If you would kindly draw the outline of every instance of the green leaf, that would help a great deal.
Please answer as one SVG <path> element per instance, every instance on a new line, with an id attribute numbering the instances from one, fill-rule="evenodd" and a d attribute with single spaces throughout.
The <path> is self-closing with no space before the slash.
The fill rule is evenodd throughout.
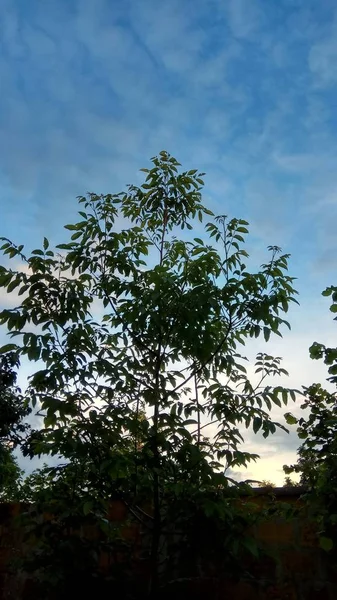
<path id="1" fill-rule="evenodd" d="M 44 250 L 47 250 L 49 246 L 49 242 L 47 238 L 45 237 L 44 236 L 43 245 Z"/>
<path id="2" fill-rule="evenodd" d="M 274 403 L 275 404 L 281 408 L 282 404 L 277 394 L 275 394 L 272 396 L 272 400 Z"/>
<path id="3" fill-rule="evenodd" d="M 293 401 L 295 402 L 296 400 L 296 395 L 294 390 L 289 390 L 290 395 Z"/>
<path id="4" fill-rule="evenodd" d="M 19 279 L 15 279 L 8 285 L 7 290 L 8 294 L 9 293 L 13 291 L 14 289 L 20 285 L 20 281 Z"/>
<path id="5" fill-rule="evenodd" d="M 332 539 L 324 536 L 321 536 L 319 539 L 319 544 L 321 548 L 327 552 L 331 551 L 333 549 L 334 545 Z"/>
<path id="6" fill-rule="evenodd" d="M 256 540 L 253 538 L 246 538 L 243 540 L 243 544 L 246 549 L 254 556 L 257 558 L 258 556 L 259 558 L 259 549 Z"/>
<path id="7" fill-rule="evenodd" d="M 91 511 L 92 513 L 93 505 L 92 501 L 86 501 L 83 506 L 83 513 L 86 517 Z"/>
<path id="8" fill-rule="evenodd" d="M 264 335 L 265 341 L 268 341 L 270 337 L 270 329 L 266 327 L 264 327 Z"/>
<path id="9" fill-rule="evenodd" d="M 294 425 L 298 423 L 298 419 L 293 415 L 290 413 L 285 413 L 284 417 L 288 425 Z"/>
<path id="10" fill-rule="evenodd" d="M 14 351 L 19 347 L 15 344 L 7 344 L 1 347 L 0 348 L 0 354 L 4 354 L 13 351 Z"/>
<path id="11" fill-rule="evenodd" d="M 44 418 L 44 424 L 46 428 L 52 427 L 56 425 L 57 421 L 57 418 L 55 414 L 47 414 L 49 415 Z"/>
<path id="12" fill-rule="evenodd" d="M 288 391 L 286 389 L 282 389 L 282 400 L 285 405 L 287 405 L 288 401 Z"/>
<path id="13" fill-rule="evenodd" d="M 330 308 L 330 311 L 333 313 L 337 313 L 337 304 L 333 304 Z"/>
<path id="14" fill-rule="evenodd" d="M 253 429 L 254 433 L 257 433 L 261 427 L 262 425 L 262 419 L 259 417 L 254 417 L 253 422 Z"/>
<path id="15" fill-rule="evenodd" d="M 323 345 L 316 342 L 314 342 L 309 349 L 310 357 L 310 358 L 314 359 L 318 359 L 322 358 L 324 349 L 325 348 Z"/>
<path id="16" fill-rule="evenodd" d="M 185 421 L 184 422 L 184 426 L 193 425 L 197 425 L 197 420 L 193 419 L 189 419 Z"/>

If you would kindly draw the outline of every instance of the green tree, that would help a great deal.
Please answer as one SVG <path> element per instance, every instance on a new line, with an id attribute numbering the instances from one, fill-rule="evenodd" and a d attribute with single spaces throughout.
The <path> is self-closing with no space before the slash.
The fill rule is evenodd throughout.
<path id="1" fill-rule="evenodd" d="M 19 498 L 19 491 L 22 472 L 12 451 L 19 445 L 22 444 L 29 429 L 25 420 L 30 412 L 30 408 L 26 406 L 25 402 L 20 390 L 16 384 L 17 375 L 15 370 L 18 366 L 18 360 L 14 353 L 8 353 L 0 355 L 0 500 L 12 501 Z"/>
<path id="2" fill-rule="evenodd" d="M 288 476 L 285 477 L 283 488 L 284 487 L 290 488 L 299 487 L 301 484 L 295 481 Z"/>
<path id="3" fill-rule="evenodd" d="M 195 170 L 181 172 L 179 163 L 165 151 L 152 160 L 152 168 L 145 170 L 145 182 L 139 187 L 130 185 L 123 194 L 100 196 L 92 193 L 79 199 L 81 221 L 65 226 L 72 238 L 52 251 L 47 240 L 27 257 L 22 246 L 3 238 L 2 250 L 11 260 L 21 258 L 28 268 L 13 270 L 3 266 L 0 272 L 0 286 L 11 292 L 16 289 L 24 298 L 18 307 L 1 311 L 0 321 L 16 339 L 16 345 L 6 346 L 39 365 L 30 379 L 26 397 L 44 414 L 44 427 L 32 434 L 25 450 L 27 454 L 60 455 L 71 462 L 82 492 L 77 507 L 90 512 L 112 495 L 120 497 L 135 514 L 143 498 L 151 501 L 151 539 L 151 589 L 154 594 L 163 576 L 163 535 L 177 521 L 193 498 L 209 515 L 221 509 L 210 495 L 229 488 L 225 468 L 245 465 L 258 457 L 241 449 L 244 439 L 239 426 L 243 425 L 267 436 L 282 426 L 270 418 L 271 407 L 296 397 L 294 390 L 266 385 L 267 378 L 286 372 L 280 366 L 280 359 L 259 353 L 255 368 L 261 379 L 255 386 L 250 382 L 245 367 L 246 359 L 238 350 L 251 337 L 279 335 L 283 325 L 290 326 L 282 315 L 295 300 L 293 278 L 286 274 L 288 256 L 275 247 L 269 247 L 270 259 L 258 272 L 249 271 L 246 264 L 249 257 L 244 247 L 248 222 L 215 215 L 201 203 L 202 175 Z M 215 435 L 205 434 L 211 424 Z M 203 225 L 205 215 L 211 220 Z"/>
<path id="4" fill-rule="evenodd" d="M 262 488 L 274 488 L 277 486 L 272 481 L 268 480 L 263 480 L 259 482 L 258 486 Z"/>
<path id="5" fill-rule="evenodd" d="M 321 537 L 322 546 L 329 550 L 332 544 L 332 539 L 336 543 L 337 527 L 337 400 L 336 391 L 329 391 L 323 388 L 321 384 L 316 383 L 304 388 L 304 395 L 305 399 L 301 407 L 304 411 L 309 411 L 309 415 L 298 419 L 289 413 L 287 417 L 288 424 L 297 424 L 297 433 L 302 442 L 298 451 L 298 459 L 296 464 L 284 467 L 285 474 L 289 474 L 294 472 L 300 474 L 300 483 L 308 487 L 307 499 L 320 524 L 321 532 L 327 534 Z M 337 383 L 337 348 L 331 348 L 315 341 L 310 348 L 310 357 L 315 360 L 323 359 L 328 368 L 329 376 L 327 380 L 336 387 Z M 323 291 L 322 296 L 332 297 L 331 312 L 337 313 L 337 287 L 332 286 Z"/>

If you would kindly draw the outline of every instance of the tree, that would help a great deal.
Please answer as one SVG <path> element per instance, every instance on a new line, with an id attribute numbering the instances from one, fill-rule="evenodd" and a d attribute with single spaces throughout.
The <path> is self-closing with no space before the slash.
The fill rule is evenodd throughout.
<path id="1" fill-rule="evenodd" d="M 26 406 L 20 390 L 16 384 L 17 376 L 15 370 L 19 365 L 18 360 L 14 353 L 8 353 L 0 355 L 0 499 L 9 501 L 18 499 L 20 483 L 22 472 L 13 454 L 13 449 L 23 442 L 28 430 L 28 426 L 25 419 L 30 412 L 30 408 Z"/>
<path id="2" fill-rule="evenodd" d="M 283 487 L 290 488 L 299 487 L 300 483 L 298 483 L 290 478 L 291 477 L 287 476 L 285 478 Z"/>
<path id="3" fill-rule="evenodd" d="M 263 480 L 257 485 L 262 488 L 274 488 L 276 487 L 275 483 L 269 480 Z"/>
<path id="4" fill-rule="evenodd" d="M 239 449 L 244 439 L 239 426 L 244 425 L 267 436 L 283 425 L 271 420 L 269 410 L 295 396 L 295 391 L 266 385 L 266 378 L 286 372 L 280 366 L 280 359 L 259 353 L 255 368 L 261 380 L 254 386 L 247 376 L 244 357 L 237 349 L 252 337 L 280 335 L 281 326 L 290 326 L 281 316 L 295 300 L 293 278 L 286 274 L 288 258 L 278 247 L 270 246 L 271 259 L 256 273 L 247 269 L 248 252 L 243 248 L 248 222 L 215 215 L 201 203 L 202 175 L 195 170 L 181 172 L 179 163 L 166 152 L 161 152 L 150 169 L 145 169 L 145 182 L 139 187 L 130 184 L 125 193 L 99 196 L 93 193 L 79 199 L 81 221 L 64 227 L 72 234 L 69 242 L 57 246 L 58 253 L 51 250 L 47 239 L 27 257 L 22 246 L 3 238 L 2 251 L 12 259 L 22 258 L 27 268 L 23 271 L 1 267 L 0 286 L 23 295 L 21 306 L 1 311 L 0 321 L 16 339 L 16 344 L 5 347 L 42 364 L 30 378 L 27 397 L 44 415 L 44 427 L 32 434 L 25 450 L 27 454 L 58 454 L 86 471 L 79 507 L 88 512 L 112 495 L 122 498 L 134 514 L 144 498 L 151 501 L 151 565 L 151 589 L 154 594 L 163 575 L 162 540 L 167 527 L 177 522 L 190 501 L 205 505 L 204 492 L 229 489 L 226 468 L 244 465 L 258 457 Z M 208 498 L 208 513 L 218 510 L 216 503 Z M 214 435 L 205 434 L 211 424 Z M 212 219 L 203 227 L 204 216 Z"/>
<path id="5" fill-rule="evenodd" d="M 332 540 L 336 541 L 337 529 L 337 399 L 336 393 L 324 389 L 321 384 L 316 383 L 304 388 L 305 400 L 301 406 L 302 410 L 309 410 L 309 416 L 297 419 L 289 413 L 287 417 L 288 424 L 298 424 L 297 433 L 302 442 L 298 451 L 298 459 L 296 464 L 284 467 L 285 474 L 289 474 L 294 472 L 300 474 L 300 483 L 308 487 L 308 501 L 320 524 L 321 532 L 327 534 L 321 537 L 321 546 L 327 549 L 331 548 Z M 310 348 L 310 355 L 313 360 L 323 359 L 328 368 L 329 377 L 326 379 L 333 385 L 337 385 L 337 348 L 328 348 L 323 344 L 314 342 Z M 329 309 L 333 313 L 337 313 L 337 287 L 332 286 L 325 289 L 321 295 L 328 297 L 332 295 L 332 304 Z"/>

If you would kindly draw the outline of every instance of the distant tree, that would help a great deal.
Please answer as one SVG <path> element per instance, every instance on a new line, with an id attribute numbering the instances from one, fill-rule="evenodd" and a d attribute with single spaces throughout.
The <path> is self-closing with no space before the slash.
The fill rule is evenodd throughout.
<path id="1" fill-rule="evenodd" d="M 286 476 L 284 482 L 283 487 L 292 488 L 297 487 L 301 484 L 300 483 L 295 481 L 288 476 Z"/>
<path id="2" fill-rule="evenodd" d="M 259 482 L 258 486 L 261 488 L 275 488 L 276 486 L 277 485 L 269 480 L 263 480 Z"/>

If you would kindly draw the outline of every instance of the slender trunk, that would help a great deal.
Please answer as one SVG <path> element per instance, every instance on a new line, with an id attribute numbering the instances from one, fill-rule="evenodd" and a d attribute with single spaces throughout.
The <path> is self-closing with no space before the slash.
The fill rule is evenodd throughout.
<path id="1" fill-rule="evenodd" d="M 153 524 L 151 550 L 151 566 L 150 589 L 149 598 L 154 598 L 157 596 L 159 580 L 159 550 L 161 531 L 160 493 L 160 479 L 159 475 L 160 465 L 160 454 L 158 440 L 159 418 L 159 413 L 160 409 L 159 404 L 160 400 L 159 395 L 159 381 L 161 344 L 159 342 L 156 369 L 156 395 L 154 408 L 153 423 L 154 430 L 153 439 L 153 495 L 152 499 L 153 505 Z"/>
<path id="2" fill-rule="evenodd" d="M 198 391 L 198 383 L 197 376 L 195 373 L 194 380 L 195 388 L 195 392 L 197 411 L 197 444 L 198 448 L 200 447 L 201 435 L 201 422 L 200 407 Z"/>
<path id="3" fill-rule="evenodd" d="M 159 474 L 161 464 L 158 438 L 159 428 L 160 400 L 160 374 L 162 359 L 162 345 L 163 343 L 160 314 L 161 316 L 161 301 L 159 300 L 158 312 L 159 316 L 159 333 L 156 360 L 155 369 L 155 398 L 153 420 L 153 426 L 154 430 L 153 437 L 153 456 L 154 460 L 153 485 L 153 525 L 151 551 L 151 566 L 150 587 L 149 594 L 150 598 L 156 598 L 158 593 L 159 581 L 160 548 L 161 528 L 162 530 L 160 503 L 160 478 Z M 161 265 L 163 261 L 164 245 L 167 220 L 167 210 L 165 207 L 163 218 L 163 226 L 160 247 L 160 251 L 159 264 Z"/>
<path id="4" fill-rule="evenodd" d="M 150 592 L 150 598 L 155 598 L 158 592 L 159 576 L 159 550 L 161 531 L 160 495 L 160 483 L 158 470 L 159 466 L 159 452 L 157 447 L 157 461 L 155 456 L 154 464 L 156 465 L 154 469 L 153 480 L 153 528 L 152 533 L 151 556 L 151 569 Z"/>

